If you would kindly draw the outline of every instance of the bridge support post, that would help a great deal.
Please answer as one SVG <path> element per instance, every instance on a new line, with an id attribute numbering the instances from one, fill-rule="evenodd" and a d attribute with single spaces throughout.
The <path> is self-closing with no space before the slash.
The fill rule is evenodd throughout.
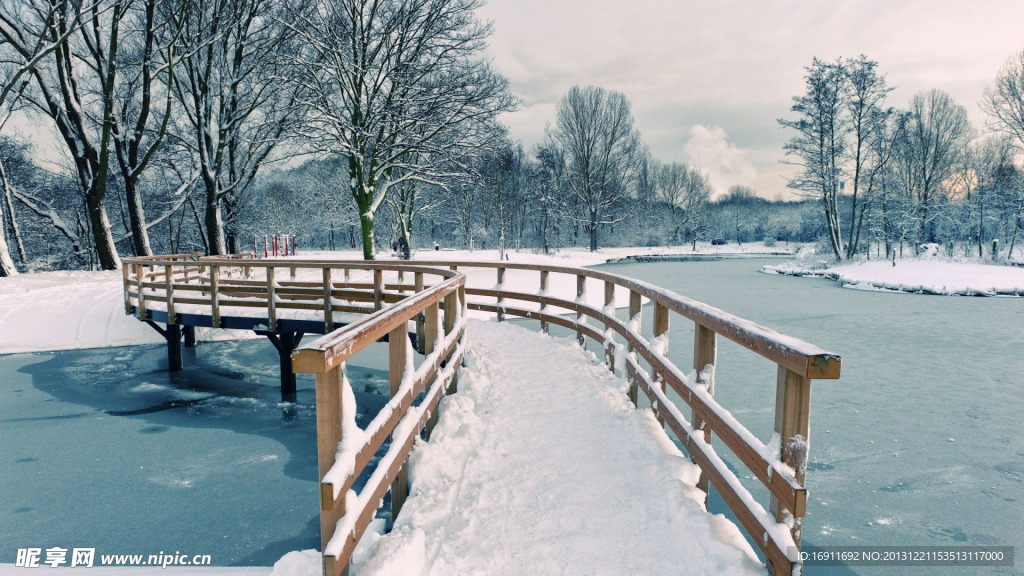
<path id="1" fill-rule="evenodd" d="M 282 401 L 289 402 L 294 402 L 297 396 L 296 377 L 292 367 L 291 354 L 298 346 L 305 333 L 299 332 L 282 332 L 254 331 L 258 334 L 266 336 L 278 351 L 280 359 L 280 377 Z"/>
<path id="2" fill-rule="evenodd" d="M 168 370 L 171 372 L 181 371 L 183 368 L 183 363 L 181 345 L 181 326 L 177 324 L 168 324 L 164 335 L 167 342 L 168 364 Z"/>
<path id="3" fill-rule="evenodd" d="M 184 340 L 184 346 L 187 348 L 193 348 L 196 346 L 195 327 L 193 326 L 183 326 Z"/>
<path id="4" fill-rule="evenodd" d="M 181 326 L 177 324 L 169 324 L 164 328 L 151 320 L 145 320 L 145 322 L 160 334 L 167 341 L 168 371 L 171 372 L 181 371 L 183 368 L 181 345 Z"/>

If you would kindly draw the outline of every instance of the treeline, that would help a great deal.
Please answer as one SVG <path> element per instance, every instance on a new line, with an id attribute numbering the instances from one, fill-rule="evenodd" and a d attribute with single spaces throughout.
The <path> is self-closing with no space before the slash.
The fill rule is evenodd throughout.
<path id="1" fill-rule="evenodd" d="M 801 170 L 788 186 L 821 203 L 828 245 L 836 259 L 848 259 L 868 251 L 872 243 L 884 245 L 886 257 L 903 253 L 904 245 L 943 244 L 952 253 L 956 243 L 983 256 L 988 245 L 992 259 L 1007 258 L 1024 238 L 1024 189 L 1020 153 L 1024 146 L 1024 51 L 1007 61 L 983 96 L 982 107 L 987 116 L 989 132 L 983 134 L 970 124 L 967 109 L 945 92 L 934 89 L 916 94 L 905 109 L 887 106 L 887 98 L 892 89 L 877 71 L 877 63 L 864 57 L 826 62 L 817 59 L 807 68 L 806 93 L 793 98 L 794 119 L 779 119 L 779 123 L 793 133 L 785 152 Z"/>
<path id="2" fill-rule="evenodd" d="M 661 162 L 648 152 L 624 94 L 592 86 L 571 88 L 560 100 L 544 140 L 529 150 L 510 140 L 497 118 L 518 103 L 481 52 L 491 28 L 474 17 L 480 0 L 294 0 L 287 2 L 243 0 L 0 0 L 0 275 L 47 268 L 117 268 L 122 254 L 192 252 L 223 254 L 250 250 L 253 236 L 284 232 L 297 235 L 304 246 L 361 248 L 365 259 L 392 247 L 408 256 L 414 248 L 434 245 L 549 251 L 568 246 L 695 244 L 699 241 L 809 241 L 824 237 L 836 258 L 851 258 L 883 244 L 887 255 L 924 242 L 969 244 L 980 253 L 996 238 L 1004 242 L 995 257 L 1018 245 L 1024 223 L 1024 197 L 1018 153 L 1024 146 L 1024 53 L 1008 62 L 984 97 L 991 133 L 983 138 L 968 124 L 966 109 L 938 90 L 918 94 L 904 111 L 885 105 L 891 89 L 870 59 L 814 61 L 808 69 L 806 94 L 794 98 L 794 118 L 779 121 L 794 134 L 785 150 L 802 171 L 789 185 L 807 198 L 802 203 L 767 202 L 742 187 L 717 200 L 699 166 Z M 29 143 L 8 121 L 16 113 L 57 134 L 67 165 L 41 167 Z"/>

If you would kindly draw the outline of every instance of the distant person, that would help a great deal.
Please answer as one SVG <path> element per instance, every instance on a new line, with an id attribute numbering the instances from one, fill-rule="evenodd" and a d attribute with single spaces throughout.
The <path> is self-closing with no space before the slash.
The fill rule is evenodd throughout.
<path id="1" fill-rule="evenodd" d="M 440 249 L 439 244 L 436 240 L 434 243 L 434 249 L 435 251 L 439 251 Z"/>

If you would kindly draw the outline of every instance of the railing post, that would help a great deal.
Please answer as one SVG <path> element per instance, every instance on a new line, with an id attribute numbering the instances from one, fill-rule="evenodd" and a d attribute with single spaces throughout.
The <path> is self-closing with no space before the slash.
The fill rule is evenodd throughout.
<path id="1" fill-rule="evenodd" d="M 642 306 L 641 294 L 637 292 L 630 290 L 629 309 L 629 318 L 628 325 L 631 326 L 635 333 L 641 334 Z M 629 398 L 636 407 L 638 403 L 638 385 L 634 378 L 629 378 Z M 631 353 L 635 350 L 630 342 L 627 349 Z"/>
<path id="2" fill-rule="evenodd" d="M 668 354 L 669 336 L 669 308 L 659 302 L 655 302 L 653 333 L 655 339 L 660 339 L 660 346 L 656 346 L 667 359 Z M 662 391 L 666 393 L 666 384 L 661 373 L 655 372 L 655 383 L 660 386 Z M 665 420 L 659 416 L 658 420 L 663 425 Z"/>
<path id="3" fill-rule="evenodd" d="M 137 305 L 138 316 L 140 320 L 146 320 L 146 309 L 144 293 L 144 282 L 145 278 L 144 269 L 141 264 L 135 264 L 135 278 L 136 282 L 138 307 Z"/>
<path id="4" fill-rule="evenodd" d="M 403 324 L 391 331 L 389 335 L 389 366 L 390 398 L 398 396 L 402 382 L 406 375 L 409 345 L 409 338 L 406 326 Z M 391 504 L 392 520 L 397 518 L 408 495 L 408 462 L 401 468 L 392 482 L 391 487 Z"/>
<path id="5" fill-rule="evenodd" d="M 806 466 L 808 461 L 809 443 L 809 419 L 811 388 L 811 381 L 805 376 L 792 371 L 780 365 L 778 369 L 776 401 L 775 432 L 779 434 L 781 439 L 782 460 L 794 469 L 796 479 L 801 485 L 805 485 Z M 776 498 L 772 496 L 769 508 L 777 521 L 784 521 L 787 512 Z M 802 518 L 794 518 L 792 533 L 794 542 L 799 546 L 801 539 Z"/>
<path id="6" fill-rule="evenodd" d="M 615 316 L 614 298 L 615 284 L 610 281 L 605 281 L 604 292 L 604 313 L 610 316 Z M 611 341 L 604 343 L 606 350 L 606 358 L 609 370 L 615 373 L 615 365 L 614 350 L 615 344 L 613 336 Z M 605 323 L 605 333 L 608 334 L 611 328 L 611 324 Z"/>
<path id="7" fill-rule="evenodd" d="M 717 336 L 714 331 L 699 324 L 695 324 L 694 350 L 693 357 L 693 365 L 698 374 L 702 374 L 707 366 L 711 365 L 711 370 L 705 383 L 709 394 L 714 397 L 714 372 L 717 362 Z M 712 439 L 712 432 L 710 428 L 706 428 L 695 409 L 692 414 L 692 423 L 695 429 L 704 429 L 704 441 L 710 444 Z M 705 504 L 707 504 L 709 491 L 709 480 L 706 474 L 702 470 L 696 487 L 705 492 Z"/>
<path id="8" fill-rule="evenodd" d="M 503 287 L 505 275 L 505 268 L 499 267 L 497 270 L 497 289 L 499 293 L 496 304 L 498 308 L 497 317 L 497 322 L 502 322 L 504 319 L 503 305 L 504 299 L 500 294 L 504 289 Z"/>
<path id="9" fill-rule="evenodd" d="M 446 296 L 444 300 L 444 335 L 449 335 L 454 331 L 459 304 L 457 291 L 453 291 Z M 458 374 L 458 367 L 456 367 L 455 372 L 445 394 L 453 394 L 457 392 Z M 445 367 L 452 357 L 449 356 L 442 365 Z"/>
<path id="10" fill-rule="evenodd" d="M 375 269 L 373 274 L 374 278 L 374 285 L 373 289 L 374 301 L 374 309 L 379 311 L 382 307 L 383 295 L 383 270 L 379 269 Z"/>
<path id="11" fill-rule="evenodd" d="M 124 294 L 125 312 L 126 315 L 131 315 L 130 287 L 130 278 L 131 274 L 130 269 L 131 264 L 123 263 L 122 265 Z"/>
<path id="12" fill-rule="evenodd" d="M 266 267 L 266 279 L 268 306 L 268 328 L 271 333 L 277 330 L 276 298 L 275 268 L 272 266 Z"/>
<path id="13" fill-rule="evenodd" d="M 585 299 L 586 285 L 586 277 L 581 275 L 577 275 L 576 304 L 583 304 Z M 585 336 L 582 330 L 577 329 L 577 340 L 581 347 L 585 347 Z M 580 324 L 583 314 L 582 312 L 576 312 L 576 321 L 577 325 Z"/>
<path id="14" fill-rule="evenodd" d="M 439 327 L 439 306 L 436 301 L 424 310 L 425 317 L 424 326 L 425 333 L 424 346 L 424 354 L 429 355 L 433 353 L 440 340 Z M 433 429 L 438 420 L 438 414 L 436 410 L 429 415 L 425 430 L 425 436 L 428 441 Z"/>
<path id="15" fill-rule="evenodd" d="M 219 279 L 220 267 L 213 264 L 210 268 L 211 294 L 211 308 L 212 328 L 220 328 L 220 314 L 219 291 Z"/>
<path id="16" fill-rule="evenodd" d="M 342 389 L 344 377 L 344 363 L 315 376 L 315 393 L 317 432 L 318 467 L 320 483 L 320 506 L 321 550 L 324 550 L 334 533 L 338 521 L 345 513 L 343 498 L 339 506 L 335 507 L 332 485 L 323 484 L 324 477 L 334 464 L 338 446 L 342 438 Z M 325 567 L 329 560 L 325 556 Z M 333 560 L 330 566 L 333 572 Z"/>
<path id="17" fill-rule="evenodd" d="M 549 272 L 546 270 L 540 270 L 540 280 L 539 295 L 543 297 L 547 296 L 549 280 Z M 542 332 L 546 334 L 549 332 L 549 327 L 548 322 L 542 319 L 540 322 Z M 545 314 L 547 310 L 547 306 L 546 302 L 541 302 L 539 310 L 541 314 Z"/>
<path id="18" fill-rule="evenodd" d="M 330 267 L 322 269 L 323 281 L 324 316 L 325 329 L 325 333 L 330 333 L 333 329 L 333 314 L 332 291 L 332 276 Z"/>
<path id="19" fill-rule="evenodd" d="M 422 312 L 416 316 L 417 352 L 421 354 L 425 354 L 424 342 L 425 338 L 424 323 L 424 316 Z M 423 273 L 417 271 L 414 275 L 414 290 L 416 294 L 422 291 L 424 287 Z"/>
<path id="20" fill-rule="evenodd" d="M 165 265 L 165 289 L 167 297 L 167 325 L 177 324 L 176 319 L 174 300 L 174 288 L 172 266 L 170 265 Z"/>

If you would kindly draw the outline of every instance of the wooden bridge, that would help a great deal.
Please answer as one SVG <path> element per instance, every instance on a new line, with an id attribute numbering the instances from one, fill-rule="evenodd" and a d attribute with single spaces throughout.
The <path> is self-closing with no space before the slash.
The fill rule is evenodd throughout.
<path id="1" fill-rule="evenodd" d="M 801 565 L 798 552 L 807 503 L 805 477 L 808 458 L 811 380 L 839 378 L 840 357 L 814 346 L 644 282 L 596 270 L 502 262 L 382 262 L 290 259 L 256 260 L 249 256 L 209 257 L 192 254 L 124 259 L 125 311 L 151 324 L 167 338 L 170 369 L 180 368 L 180 341 L 198 326 L 254 330 L 271 338 L 282 355 L 282 394 L 294 394 L 294 372 L 315 374 L 322 541 L 325 575 L 344 574 L 356 544 L 373 518 L 383 497 L 390 491 L 393 517 L 397 517 L 408 493 L 406 462 L 416 436 L 430 435 L 442 395 L 455 392 L 465 347 L 466 314 L 487 314 L 501 321 L 512 316 L 539 321 L 539 330 L 562 330 L 605 351 L 608 367 L 629 379 L 629 396 L 635 405 L 642 390 L 654 412 L 702 471 L 698 488 L 715 487 L 775 574 L 791 574 Z M 775 428 L 780 447 L 773 452 L 714 399 L 714 376 L 719 335 L 776 364 Z M 373 342 L 388 341 L 391 400 L 365 430 L 355 429 L 353 401 L 344 375 L 346 363 Z M 694 324 L 692 378 L 668 358 L 668 338 L 673 316 Z M 758 503 L 710 445 L 714 435 L 770 493 L 769 511 Z M 349 491 L 389 436 L 392 443 L 355 499 Z M 303 333 L 324 335 L 299 347 Z M 533 284 L 537 291 L 519 291 L 513 287 Z"/>

